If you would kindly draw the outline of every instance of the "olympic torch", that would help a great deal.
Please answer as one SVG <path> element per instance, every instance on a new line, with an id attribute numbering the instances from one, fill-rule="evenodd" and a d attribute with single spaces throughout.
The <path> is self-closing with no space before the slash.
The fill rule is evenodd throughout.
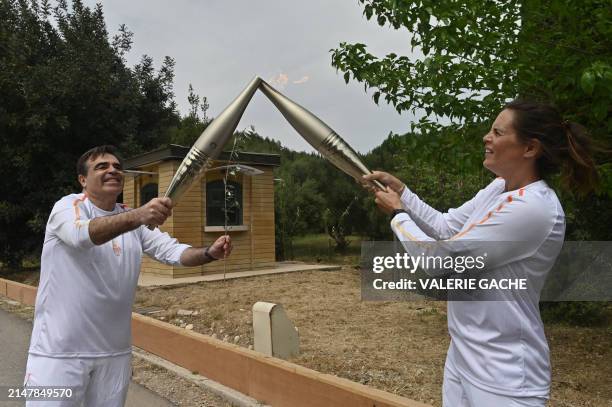
<path id="1" fill-rule="evenodd" d="M 221 153 L 223 148 L 235 130 L 246 107 L 257 89 L 262 79 L 256 76 L 238 96 L 212 121 L 195 142 L 180 165 L 164 195 L 176 203 L 189 188 L 199 175 L 203 173 Z M 151 224 L 150 229 L 155 228 Z"/>
<path id="2" fill-rule="evenodd" d="M 363 164 L 358 155 L 339 135 L 316 116 L 304 108 L 278 92 L 263 80 L 260 83 L 260 89 L 272 102 L 297 132 L 312 146 L 322 155 L 338 168 L 361 183 L 363 175 L 371 174 L 371 171 Z M 384 185 L 375 179 L 373 183 L 382 190 L 385 189 Z"/>

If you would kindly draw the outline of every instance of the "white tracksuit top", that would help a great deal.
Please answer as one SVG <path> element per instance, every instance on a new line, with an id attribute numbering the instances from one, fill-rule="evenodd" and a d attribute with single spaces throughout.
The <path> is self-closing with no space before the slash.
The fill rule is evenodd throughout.
<path id="1" fill-rule="evenodd" d="M 406 244 L 412 241 L 456 241 L 458 245 L 478 246 L 477 242 L 516 242 L 512 244 L 485 245 L 488 251 L 486 263 L 489 275 L 516 278 L 528 278 L 529 288 L 524 295 L 511 290 L 504 301 L 448 301 L 448 324 L 451 340 L 446 363 L 452 363 L 462 376 L 474 385 L 492 393 L 513 396 L 548 396 L 550 385 L 549 349 L 545 336 L 538 305 L 541 288 L 562 247 L 565 233 L 565 214 L 555 193 L 542 179 L 518 190 L 505 192 L 505 181 L 499 177 L 477 193 L 475 197 L 458 208 L 442 213 L 428 206 L 406 187 L 400 200 L 408 214 L 400 213 L 391 222 L 392 229 L 409 253 L 416 250 L 414 245 Z"/>
<path id="2" fill-rule="evenodd" d="M 152 231 L 144 226 L 123 234 L 102 245 L 95 245 L 89 237 L 89 221 L 97 217 L 112 215 L 127 211 L 125 206 L 117 204 L 111 213 L 98 208 L 83 194 L 71 194 L 56 202 L 48 220 L 42 252 L 40 282 L 36 300 L 34 324 L 29 353 L 49 357 L 104 357 L 131 353 L 131 313 L 143 252 L 156 259 L 167 264 L 178 265 L 182 253 L 189 245 L 180 244 L 173 238 L 157 229 Z"/>

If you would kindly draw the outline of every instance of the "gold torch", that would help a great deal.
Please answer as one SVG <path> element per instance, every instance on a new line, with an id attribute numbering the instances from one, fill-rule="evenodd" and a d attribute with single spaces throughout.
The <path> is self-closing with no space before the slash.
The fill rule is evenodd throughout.
<path id="1" fill-rule="evenodd" d="M 237 126 L 248 103 L 259 86 L 262 79 L 256 76 L 247 86 L 208 126 L 202 133 L 191 148 L 180 165 L 164 195 L 172 199 L 173 203 L 177 202 L 184 192 L 186 192 L 199 175 L 205 171 L 220 154 L 224 146 L 230 138 Z M 150 229 L 155 228 L 151 224 Z"/>
<path id="2" fill-rule="evenodd" d="M 323 156 L 329 160 L 338 168 L 352 177 L 360 183 L 363 175 L 371 174 L 371 171 L 363 164 L 358 155 L 337 133 L 313 114 L 277 91 L 267 83 L 263 79 L 260 83 L 260 89 L 273 103 L 295 130 L 312 146 Z M 385 189 L 384 185 L 375 179 L 373 183 L 382 190 Z"/>

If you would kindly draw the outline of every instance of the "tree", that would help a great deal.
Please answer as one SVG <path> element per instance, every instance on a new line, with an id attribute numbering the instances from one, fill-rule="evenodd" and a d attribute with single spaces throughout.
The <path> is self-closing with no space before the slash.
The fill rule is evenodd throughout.
<path id="1" fill-rule="evenodd" d="M 392 53 L 380 58 L 367 52 L 366 45 L 342 43 L 332 51 L 332 65 L 343 72 L 346 83 L 352 78 L 374 90 L 373 99 L 377 104 L 381 96 L 400 112 L 425 110 L 426 114 L 416 127 L 422 130 L 439 129 L 438 117 L 446 117 L 459 124 L 480 123 L 494 116 L 507 99 L 525 97 L 546 100 L 557 104 L 566 115 L 592 128 L 596 136 L 608 135 L 612 128 L 609 109 L 612 104 L 612 48 L 609 39 L 612 35 L 612 11 L 607 0 L 589 0 L 578 2 L 563 0 L 525 0 L 518 2 L 462 0 L 454 2 L 395 0 L 360 0 L 367 20 L 375 17 L 380 26 L 389 25 L 395 29 L 406 28 L 411 34 L 412 49 L 422 52 L 422 56 L 405 56 Z"/>
<path id="2" fill-rule="evenodd" d="M 462 0 L 456 2 L 377 0 L 359 0 L 368 19 L 375 18 L 378 24 L 410 31 L 413 50 L 421 51 L 423 55 L 404 56 L 391 53 L 382 58 L 369 54 L 365 44 L 342 44 L 332 51 L 332 65 L 342 72 L 346 81 L 357 80 L 374 91 L 373 98 L 377 104 L 382 97 L 399 111 L 426 112 L 413 129 L 426 139 L 422 147 L 437 156 L 435 161 L 426 160 L 427 166 L 452 162 L 458 153 L 466 158 L 458 164 L 461 172 L 476 174 L 479 170 L 469 157 L 481 157 L 469 153 L 478 145 L 482 131 L 507 100 L 519 97 L 545 101 L 556 104 L 566 119 L 577 121 L 589 128 L 594 138 L 605 146 L 612 143 L 612 46 L 609 40 L 612 35 L 612 9 L 606 0 L 568 1 L 564 0 L 511 2 Z M 598 194 L 581 201 L 564 191 L 568 209 L 568 237 L 606 241 L 611 236 L 609 230 L 603 230 L 600 215 L 612 202 L 612 164 L 609 152 L 595 156 L 602 183 Z M 414 150 L 404 150 L 405 154 L 414 154 Z"/>
<path id="3" fill-rule="evenodd" d="M 407 29 L 411 34 L 411 45 L 423 54 L 409 57 L 392 53 L 381 58 L 367 52 L 366 45 L 342 43 L 332 51 L 332 65 L 342 72 L 347 83 L 353 78 L 372 90 L 375 104 L 382 97 L 400 112 L 426 113 L 412 128 L 417 132 L 389 143 L 406 143 L 395 150 L 400 154 L 391 161 L 398 174 L 418 186 L 430 186 L 430 191 L 420 191 L 432 205 L 442 208 L 478 185 L 483 185 L 480 169 L 470 161 L 474 137 L 509 99 L 522 98 L 554 103 L 566 119 L 576 121 L 589 128 L 593 137 L 605 146 L 609 146 L 612 136 L 612 10 L 608 0 L 569 1 L 565 0 L 523 0 L 519 2 L 462 0 L 451 2 L 400 0 L 360 0 L 367 20 L 375 17 L 379 25 Z M 561 190 L 567 221 L 566 240 L 610 240 L 612 193 L 612 163 L 609 149 L 596 157 L 602 183 L 599 192 L 583 200 Z M 605 309 L 606 303 L 546 304 L 544 315 L 560 316 L 568 321 L 597 321 Z M 460 176 L 450 173 L 457 152 L 467 160 L 458 166 Z M 451 200 L 444 192 L 454 186 Z M 370 158 L 376 160 L 374 151 Z"/>
<path id="4" fill-rule="evenodd" d="M 325 226 L 325 230 L 328 235 L 334 242 L 335 246 L 335 250 L 341 253 L 344 253 L 350 244 L 352 242 L 347 238 L 350 232 L 349 228 L 350 224 L 347 222 L 351 209 L 358 200 L 358 196 L 355 196 L 339 215 L 334 216 L 330 208 L 325 209 L 323 216 Z"/>
<path id="5" fill-rule="evenodd" d="M 176 127 L 171 131 L 170 138 L 171 143 L 187 146 L 192 146 L 204 130 L 212 120 L 208 118 L 207 113 L 209 106 L 208 101 L 206 97 L 201 97 L 195 93 L 193 86 L 189 83 L 188 98 L 190 109 L 188 115 L 182 117 Z"/>
<path id="6" fill-rule="evenodd" d="M 21 258 L 41 247 L 45 223 L 53 203 L 63 195 L 77 190 L 75 164 L 78 157 L 91 146 L 102 144 L 115 144 L 127 155 L 154 148 L 168 140 L 168 129 L 178 121 L 172 90 L 174 61 L 168 57 L 156 72 L 152 59 L 146 56 L 133 68 L 127 67 L 124 57 L 132 45 L 132 35 L 124 25 L 113 38 L 109 39 L 101 4 L 92 9 L 84 6 L 81 0 L 75 0 L 70 8 L 65 0 L 52 7 L 47 2 L 3 0 L 0 4 L 0 175 L 4 179 L 0 188 L 0 262 L 14 266 L 19 265 Z"/>
<path id="7" fill-rule="evenodd" d="M 317 182 L 313 179 L 309 178 L 303 183 L 297 182 L 290 173 L 287 173 L 279 179 L 275 189 L 275 231 L 277 239 L 276 247 L 279 258 L 293 258 L 293 237 L 303 234 L 312 229 L 312 225 L 320 225 L 321 221 L 321 208 L 325 206 L 325 199 L 316 190 Z"/>

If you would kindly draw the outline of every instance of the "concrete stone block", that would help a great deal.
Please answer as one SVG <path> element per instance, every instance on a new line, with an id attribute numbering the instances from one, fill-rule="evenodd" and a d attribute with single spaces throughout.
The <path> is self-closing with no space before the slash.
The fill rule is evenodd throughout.
<path id="1" fill-rule="evenodd" d="M 263 302 L 256 302 L 253 307 L 254 350 L 268 355 L 284 359 L 299 355 L 299 335 L 296 327 L 286 314 L 281 304 Z"/>

